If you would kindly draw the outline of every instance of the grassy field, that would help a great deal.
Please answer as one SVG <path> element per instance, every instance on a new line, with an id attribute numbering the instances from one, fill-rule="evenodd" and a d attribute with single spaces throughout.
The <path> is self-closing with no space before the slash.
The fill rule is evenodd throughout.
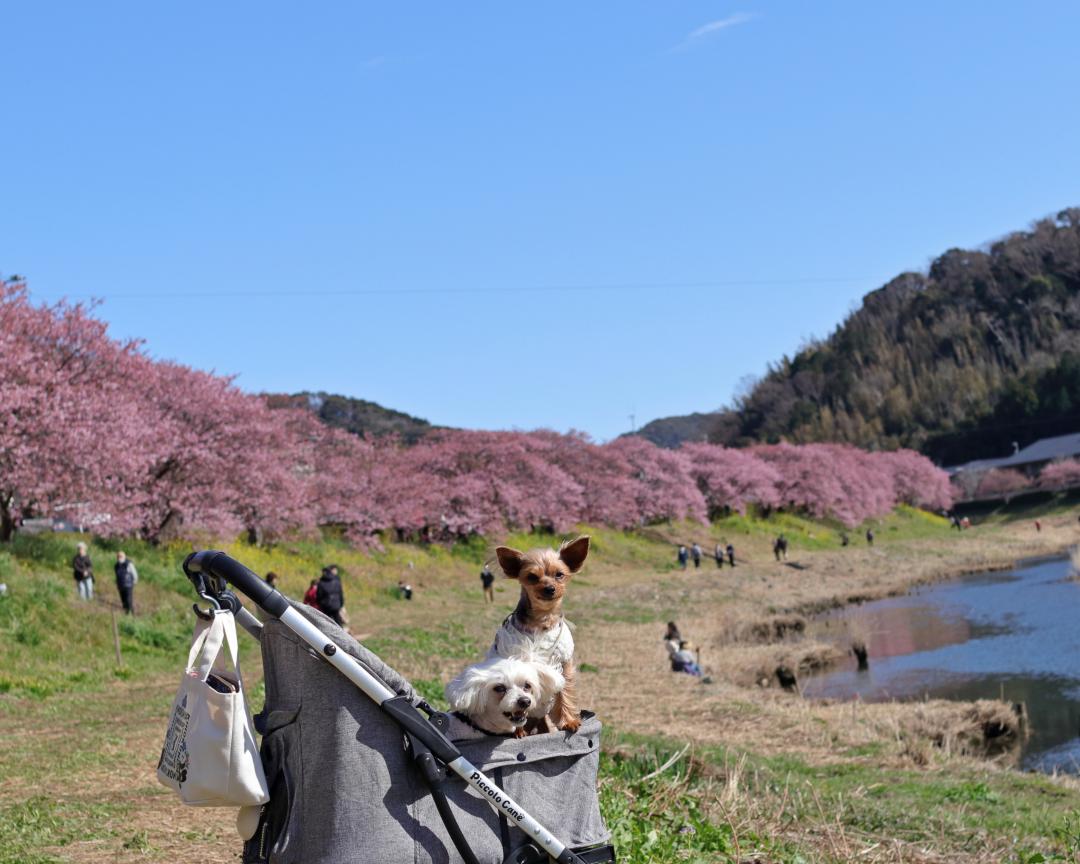
<path id="1" fill-rule="evenodd" d="M 993 512 L 963 536 L 935 517 L 905 509 L 874 526 L 878 541 L 869 549 L 857 531 L 844 549 L 838 527 L 788 516 L 768 519 L 733 517 L 710 526 L 668 525 L 630 534 L 595 529 L 591 560 L 572 586 L 566 612 L 575 623 L 584 704 L 598 711 L 607 727 L 601 778 L 602 805 L 624 863 L 669 862 L 997 862 L 1080 861 L 1080 788 L 1070 779 L 1021 774 L 1004 764 L 963 755 L 960 705 L 863 705 L 810 703 L 766 680 L 778 661 L 804 668 L 845 647 L 819 644 L 789 627 L 817 610 L 969 570 L 1002 566 L 1021 557 L 1062 551 L 1079 537 L 1075 509 L 1060 501 L 1039 510 L 1043 531 L 1035 533 L 1031 513 Z M 96 603 L 78 603 L 68 567 L 74 536 L 24 536 L 0 551 L 0 579 L 10 587 L 0 606 L 0 863 L 173 861 L 182 855 L 210 863 L 235 861 L 239 847 L 228 811 L 183 808 L 153 778 L 166 715 L 190 636 L 192 593 L 177 567 L 187 549 L 122 544 L 140 568 L 136 618 L 119 618 L 122 664 L 113 654 L 111 563 L 118 544 L 94 540 L 91 550 L 99 576 Z M 352 630 L 436 702 L 447 678 L 481 655 L 495 627 L 517 599 L 514 583 L 497 583 L 496 605 L 483 605 L 477 571 L 493 547 L 481 540 L 451 549 L 392 544 L 367 556 L 329 539 L 263 549 L 237 544 L 225 550 L 259 572 L 275 569 L 287 594 L 300 596 L 325 562 L 342 568 Z M 699 644 L 711 684 L 669 673 L 659 636 L 670 618 Z M 719 539 L 735 544 L 739 567 L 679 571 L 672 544 L 696 540 L 709 550 Z M 259 665 L 253 640 L 244 640 L 244 672 L 257 704 Z M 781 529 L 792 542 L 788 565 L 773 561 L 770 542 Z M 399 601 L 393 588 L 403 576 L 417 589 L 412 602 Z M 538 545 L 538 537 L 499 538 L 519 547 Z"/>

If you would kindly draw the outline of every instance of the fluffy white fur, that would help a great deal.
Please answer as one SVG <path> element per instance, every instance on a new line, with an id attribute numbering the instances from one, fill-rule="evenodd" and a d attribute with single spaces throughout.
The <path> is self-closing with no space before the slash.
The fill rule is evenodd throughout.
<path id="1" fill-rule="evenodd" d="M 522 658 L 541 660 L 559 670 L 573 659 L 575 647 L 572 635 L 572 625 L 563 618 L 554 630 L 529 633 L 519 629 L 515 624 L 512 615 L 506 618 L 497 632 L 492 646 L 487 657 Z"/>
<path id="2" fill-rule="evenodd" d="M 556 695 L 566 683 L 561 672 L 545 662 L 528 659 L 491 657 L 480 663 L 468 667 L 446 686 L 445 695 L 452 708 L 469 717 L 472 722 L 483 730 L 497 734 L 520 734 L 529 718 L 544 718 L 550 711 Z"/>

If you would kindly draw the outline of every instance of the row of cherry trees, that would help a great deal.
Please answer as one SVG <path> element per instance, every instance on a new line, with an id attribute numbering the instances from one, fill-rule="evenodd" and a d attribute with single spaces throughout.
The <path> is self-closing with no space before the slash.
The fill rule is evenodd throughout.
<path id="1" fill-rule="evenodd" d="M 581 521 L 626 528 L 672 519 L 704 520 L 729 510 L 788 508 L 854 525 L 904 502 L 933 509 L 950 505 L 951 491 L 945 474 L 915 452 L 869 453 L 843 445 L 763 446 L 743 451 L 696 443 L 671 452 L 639 438 L 622 438 L 601 446 L 576 433 L 441 431 L 408 448 L 391 439 L 368 440 L 326 426 L 302 408 L 270 409 L 262 398 L 243 393 L 227 378 L 148 358 L 138 345 L 109 339 L 105 326 L 80 305 L 34 306 L 22 284 L 0 282 L 0 537 L 9 538 L 20 518 L 38 515 L 62 516 L 106 534 L 135 534 L 154 541 L 174 536 L 247 534 L 255 540 L 337 526 L 356 544 L 372 544 L 382 532 L 434 541 L 512 528 L 564 530 Z"/>
<path id="2" fill-rule="evenodd" d="M 1016 469 L 990 469 L 964 481 L 966 496 L 972 498 L 1006 498 L 1019 493 L 1039 490 L 1046 491 L 1055 491 L 1080 487 L 1080 462 L 1072 458 L 1049 463 L 1042 467 L 1037 476 L 1029 476 Z"/>

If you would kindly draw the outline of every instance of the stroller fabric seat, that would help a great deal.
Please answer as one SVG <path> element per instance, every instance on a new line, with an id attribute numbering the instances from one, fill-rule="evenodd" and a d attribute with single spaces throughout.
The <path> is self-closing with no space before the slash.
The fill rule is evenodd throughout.
<path id="1" fill-rule="evenodd" d="M 244 861 L 253 864 L 457 864 L 463 862 L 442 821 L 426 783 L 403 745 L 402 729 L 374 703 L 281 622 L 273 618 L 265 623 L 261 640 L 266 690 L 262 754 L 271 800 L 264 808 L 256 834 L 245 846 Z M 587 712 L 577 733 L 556 732 L 517 739 L 494 735 L 457 741 L 460 752 L 569 846 L 577 848 L 605 843 L 610 837 L 600 814 L 596 786 L 602 725 Z M 505 814 L 499 816 L 477 792 L 459 781 L 447 785 L 446 795 L 460 828 L 480 864 L 499 864 L 528 839 Z M 391 689 L 415 703 L 420 698 L 408 682 L 317 610 L 294 603 L 293 607 Z"/>

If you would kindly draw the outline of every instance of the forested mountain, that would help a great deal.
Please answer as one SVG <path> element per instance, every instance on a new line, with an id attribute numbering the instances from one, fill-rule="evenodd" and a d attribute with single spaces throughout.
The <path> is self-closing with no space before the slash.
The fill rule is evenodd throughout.
<path id="1" fill-rule="evenodd" d="M 328 425 L 357 434 L 378 437 L 392 434 L 399 435 L 405 443 L 414 444 L 435 428 L 427 421 L 396 410 L 386 408 L 374 402 L 332 394 L 303 392 L 298 394 L 267 394 L 266 399 L 271 408 L 290 408 L 301 407 L 309 409 Z"/>
<path id="2" fill-rule="evenodd" d="M 905 273 L 865 297 L 861 306 L 831 336 L 776 364 L 732 410 L 710 415 L 707 437 L 717 443 L 837 441 L 875 449 L 916 448 L 944 465 L 1009 452 L 1011 445 L 1080 429 L 1080 207 L 1037 222 L 1030 231 L 1014 233 L 979 251 L 952 249 L 933 262 L 927 273 Z M 685 418 L 666 418 L 659 427 L 668 431 Z M 655 439 L 648 425 L 641 432 L 667 447 L 679 442 Z"/>

